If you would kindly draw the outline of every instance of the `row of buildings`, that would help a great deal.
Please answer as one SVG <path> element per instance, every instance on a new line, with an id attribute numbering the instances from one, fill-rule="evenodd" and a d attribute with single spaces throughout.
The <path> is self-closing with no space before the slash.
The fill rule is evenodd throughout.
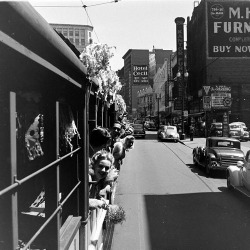
<path id="1" fill-rule="evenodd" d="M 177 51 L 155 49 L 151 51 L 131 49 L 123 56 L 124 62 L 124 68 L 119 72 L 124 84 L 123 93 L 131 118 L 145 117 L 154 117 L 162 122 L 181 123 L 184 128 L 191 123 L 200 124 L 207 124 L 207 129 L 211 122 L 223 122 L 226 135 L 227 123 L 235 121 L 244 121 L 249 127 L 250 123 L 249 111 L 250 107 L 250 26 L 249 20 L 250 16 L 250 2 L 246 0 L 226 0 L 222 1 L 216 0 L 203 0 L 199 2 L 195 1 L 192 16 L 185 19 L 180 17 L 176 22 L 176 28 Z M 186 21 L 187 37 L 185 50 L 177 50 L 181 39 L 179 25 L 179 19 Z M 180 61 L 179 54 L 184 59 L 184 63 Z"/>
<path id="2" fill-rule="evenodd" d="M 210 123 L 216 121 L 225 123 L 225 130 L 228 122 L 237 121 L 243 121 L 250 127 L 250 118 L 248 114 L 250 105 L 250 25 L 249 21 L 250 15 L 250 2 L 246 0 L 202 0 L 194 2 L 194 9 L 191 17 L 183 18 L 176 18 L 176 38 L 177 51 L 153 48 L 151 52 L 146 49 L 130 49 L 123 55 L 124 67 L 117 72 L 123 85 L 121 94 L 125 100 L 130 119 L 147 118 L 153 118 L 162 123 L 182 124 L 183 128 L 191 123 L 200 124 L 207 124 L 207 129 Z M 79 51 L 92 42 L 93 27 L 86 25 L 71 25 L 51 24 L 54 29 L 65 36 Z M 183 30 L 184 21 L 187 35 L 185 43 Z"/>

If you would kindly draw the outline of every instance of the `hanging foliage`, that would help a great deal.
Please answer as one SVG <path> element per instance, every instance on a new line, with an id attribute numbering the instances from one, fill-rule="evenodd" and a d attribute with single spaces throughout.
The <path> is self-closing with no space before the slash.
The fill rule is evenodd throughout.
<path id="1" fill-rule="evenodd" d="M 112 70 L 110 64 L 110 60 L 114 55 L 115 47 L 110 47 L 106 44 L 89 44 L 83 51 L 80 56 L 80 59 L 85 67 L 87 68 L 87 76 L 90 81 L 96 80 L 98 83 L 98 87 L 97 94 L 103 97 L 103 100 L 108 104 L 113 104 L 116 98 L 116 93 L 122 88 L 122 84 L 120 83 L 119 78 L 116 73 L 116 72 Z"/>
<path id="2" fill-rule="evenodd" d="M 122 96 L 118 94 L 117 93 L 116 97 L 117 113 L 121 115 L 125 113 L 126 109 L 126 104 Z"/>

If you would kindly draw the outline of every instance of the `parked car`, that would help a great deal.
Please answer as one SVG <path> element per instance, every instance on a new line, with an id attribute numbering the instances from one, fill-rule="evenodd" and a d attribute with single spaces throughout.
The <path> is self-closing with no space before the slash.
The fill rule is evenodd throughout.
<path id="1" fill-rule="evenodd" d="M 160 141 L 167 140 L 171 140 L 177 142 L 179 139 L 179 133 L 177 131 L 177 127 L 175 126 L 160 125 L 160 127 L 157 133 L 157 136 Z"/>
<path id="2" fill-rule="evenodd" d="M 227 170 L 227 185 L 228 189 L 235 189 L 250 197 L 250 150 L 249 150 L 246 155 L 245 159 L 243 161 L 239 161 L 237 164 L 237 166 L 229 166 Z"/>
<path id="3" fill-rule="evenodd" d="M 242 126 L 244 131 L 243 136 L 243 140 L 250 140 L 250 134 L 246 125 L 244 122 L 237 122 L 240 123 Z"/>
<path id="4" fill-rule="evenodd" d="M 222 123 L 220 122 L 216 122 L 212 123 L 210 127 L 209 134 L 211 136 L 222 136 Z"/>
<path id="5" fill-rule="evenodd" d="M 157 131 L 157 129 L 155 123 L 152 121 L 147 121 L 149 122 L 145 122 L 145 128 L 150 131 Z"/>
<path id="6" fill-rule="evenodd" d="M 237 162 L 244 160 L 244 153 L 241 149 L 241 142 L 235 138 L 223 137 L 208 137 L 206 140 L 206 145 L 203 147 L 197 147 L 193 149 L 193 162 L 195 165 L 199 165 L 205 168 L 206 173 L 208 176 L 211 175 L 213 170 L 226 170 L 230 166 L 237 166 Z"/>
<path id="7" fill-rule="evenodd" d="M 240 122 L 234 122 L 229 124 L 229 136 L 240 140 L 249 140 L 249 131 L 248 133 L 247 128 L 245 124 L 246 123 Z"/>
<path id="8" fill-rule="evenodd" d="M 135 138 L 142 137 L 140 138 L 145 138 L 146 134 L 144 127 L 144 125 L 142 124 L 133 124 L 133 130 L 134 128 L 133 135 Z"/>

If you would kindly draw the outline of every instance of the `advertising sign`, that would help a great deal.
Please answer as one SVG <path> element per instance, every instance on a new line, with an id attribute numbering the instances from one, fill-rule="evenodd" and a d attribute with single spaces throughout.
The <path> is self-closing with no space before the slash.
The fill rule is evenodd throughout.
<path id="1" fill-rule="evenodd" d="M 133 77 L 133 84 L 138 85 L 136 84 L 141 84 L 145 85 L 149 83 L 148 76 L 148 65 L 134 65 L 132 66 L 133 72 L 132 71 Z"/>
<path id="2" fill-rule="evenodd" d="M 132 75 L 130 71 L 129 72 L 129 100 L 128 104 L 131 108 L 132 104 L 132 88 L 131 84 L 132 80 Z"/>
<path id="3" fill-rule="evenodd" d="M 203 105 L 205 110 L 207 110 L 211 108 L 217 109 L 221 109 L 230 108 L 232 103 L 231 94 L 231 87 L 223 85 L 213 85 L 211 86 L 203 86 Z"/>
<path id="4" fill-rule="evenodd" d="M 185 20 L 183 17 L 179 17 L 175 19 L 176 27 L 176 41 L 177 53 L 177 61 L 178 69 L 180 72 L 182 76 L 184 72 L 184 31 L 183 27 Z"/>
<path id="5" fill-rule="evenodd" d="M 210 111 L 211 109 L 211 96 L 203 96 L 203 109 L 206 111 Z"/>
<path id="6" fill-rule="evenodd" d="M 207 20 L 208 42 L 208 57 L 250 57 L 250 1 L 219 1 L 217 2 L 207 2 Z"/>
<path id="7" fill-rule="evenodd" d="M 229 135 L 229 120 L 228 113 L 226 112 L 224 112 L 223 117 L 223 129 L 222 133 L 223 131 L 223 136 L 228 137 Z"/>

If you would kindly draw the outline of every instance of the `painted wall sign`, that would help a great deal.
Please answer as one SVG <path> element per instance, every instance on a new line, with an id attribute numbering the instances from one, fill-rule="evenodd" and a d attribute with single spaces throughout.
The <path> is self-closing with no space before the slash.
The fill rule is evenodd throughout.
<path id="1" fill-rule="evenodd" d="M 134 84 L 142 84 L 144 85 L 149 83 L 148 76 L 148 65 L 133 65 L 132 67 L 133 83 Z"/>
<path id="2" fill-rule="evenodd" d="M 218 2 L 207 2 L 207 8 L 208 50 L 208 57 L 250 57 L 250 1 L 220 1 Z"/>

